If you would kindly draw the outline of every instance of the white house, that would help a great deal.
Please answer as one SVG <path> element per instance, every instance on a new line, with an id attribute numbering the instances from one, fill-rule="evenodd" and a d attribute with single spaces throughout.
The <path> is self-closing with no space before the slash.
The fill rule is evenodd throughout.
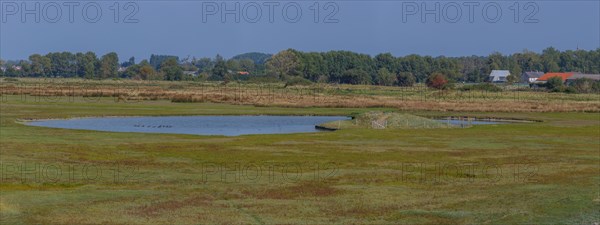
<path id="1" fill-rule="evenodd" d="M 507 70 L 492 70 L 492 71 L 490 75 L 490 81 L 493 82 L 506 82 L 508 77 L 509 75 L 510 77 L 510 72 Z"/>
<path id="2" fill-rule="evenodd" d="M 542 76 L 545 74 L 542 72 L 535 72 L 531 71 L 533 72 L 525 72 L 522 74 L 521 81 L 523 83 L 533 83 Z"/>
<path id="3" fill-rule="evenodd" d="M 192 76 L 196 76 L 198 75 L 198 71 L 183 71 L 183 74 L 186 75 Z"/>

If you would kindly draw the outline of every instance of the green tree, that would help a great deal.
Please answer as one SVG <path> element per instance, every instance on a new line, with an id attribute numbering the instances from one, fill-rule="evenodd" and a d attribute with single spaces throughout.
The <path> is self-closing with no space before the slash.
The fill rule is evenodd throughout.
<path id="1" fill-rule="evenodd" d="M 49 76 L 53 76 L 70 77 L 76 76 L 77 72 L 77 66 L 76 62 L 75 55 L 69 52 L 56 52 L 54 53 L 48 53 L 45 57 L 49 59 L 51 64 L 50 68 L 51 70 L 45 75 Z"/>
<path id="2" fill-rule="evenodd" d="M 138 77 L 139 75 L 140 79 L 147 80 L 160 80 L 164 79 L 157 73 L 152 65 L 146 60 L 142 60 L 139 65 L 139 67 L 140 65 Z"/>
<path id="3" fill-rule="evenodd" d="M 517 53 L 511 56 L 512 61 L 518 64 L 522 71 L 542 71 L 545 69 L 544 68 L 541 57 L 537 53 L 526 50 L 525 50 L 521 53 Z"/>
<path id="4" fill-rule="evenodd" d="M 230 60 L 232 59 L 228 60 L 227 59 L 226 63 L 228 70 L 234 71 L 235 72 L 240 71 L 240 66 L 239 61 L 235 60 Z"/>
<path id="5" fill-rule="evenodd" d="M 134 58 L 133 56 L 129 58 L 129 60 L 121 64 L 122 67 L 129 67 L 135 65 L 135 56 Z"/>
<path id="6" fill-rule="evenodd" d="M 97 78 L 98 71 L 100 63 L 95 53 L 93 52 L 87 52 L 84 54 L 83 69 L 83 77 L 84 77 L 88 79 L 92 79 Z"/>
<path id="7" fill-rule="evenodd" d="M 550 47 L 543 50 L 541 58 L 542 58 L 542 63 L 544 66 L 544 71 L 547 72 L 559 72 L 560 70 L 559 62 L 560 60 L 560 51 L 559 51 L 552 47 Z"/>
<path id="8" fill-rule="evenodd" d="M 19 72 L 19 76 L 23 77 L 25 76 L 29 76 L 31 73 L 31 64 L 27 61 L 23 60 L 19 62 L 19 67 L 20 65 L 21 69 Z"/>
<path id="9" fill-rule="evenodd" d="M 34 54 L 29 57 L 29 59 L 31 63 L 31 72 L 33 76 L 47 76 L 52 70 L 52 64 L 49 58 L 42 56 L 38 54 Z"/>
<path id="10" fill-rule="evenodd" d="M 378 85 L 389 86 L 391 86 L 395 84 L 397 80 L 397 76 L 388 71 L 388 69 L 384 68 L 380 68 L 377 74 L 376 81 Z"/>
<path id="11" fill-rule="evenodd" d="M 183 78 L 183 71 L 182 69 L 175 58 L 170 58 L 166 60 L 160 65 L 160 70 L 164 75 L 164 79 L 166 80 L 177 81 L 181 81 Z"/>
<path id="12" fill-rule="evenodd" d="M 20 75 L 19 71 L 15 70 L 12 65 L 11 67 L 10 65 L 8 66 L 7 67 L 5 73 L 4 71 L 4 76 L 11 77 L 16 77 L 20 76 Z"/>
<path id="13" fill-rule="evenodd" d="M 507 61 L 505 57 L 501 54 L 497 52 L 493 53 L 488 56 L 487 69 L 484 73 L 489 75 L 492 70 L 499 70 L 503 68 L 506 68 L 507 64 L 506 61 Z"/>
<path id="14" fill-rule="evenodd" d="M 432 61 L 431 57 L 428 58 L 412 54 L 414 55 L 409 55 L 405 57 L 399 58 L 399 62 L 400 71 L 409 72 L 413 74 L 418 82 L 424 82 L 426 79 L 428 74 L 431 73 L 431 65 L 426 61 Z"/>
<path id="15" fill-rule="evenodd" d="M 275 72 L 280 78 L 287 76 L 292 76 L 297 75 L 296 70 L 299 64 L 298 58 L 295 53 L 291 50 L 285 50 L 276 54 L 267 61 L 266 65 L 268 70 Z"/>
<path id="16" fill-rule="evenodd" d="M 1 59 L 0 60 L 0 77 L 3 77 L 5 74 L 4 68 L 5 64 L 5 61 Z"/>
<path id="17" fill-rule="evenodd" d="M 126 68 L 126 69 L 121 76 L 124 78 L 134 79 L 138 80 L 142 79 L 141 76 L 139 76 L 141 66 L 137 64 L 135 64 L 133 65 Z"/>
<path id="18" fill-rule="evenodd" d="M 77 76 L 82 77 L 88 79 L 92 79 L 96 77 L 97 69 L 99 63 L 95 53 L 91 52 L 86 52 L 88 53 L 76 53 L 75 55 L 77 68 L 76 72 Z"/>
<path id="19" fill-rule="evenodd" d="M 324 60 L 323 54 L 321 53 L 311 52 L 309 53 L 295 52 L 299 59 L 299 71 L 305 79 L 308 79 L 314 82 L 318 81 L 319 79 L 327 81 L 328 79 L 327 63 Z"/>
<path id="20" fill-rule="evenodd" d="M 365 85 L 373 83 L 372 82 L 371 76 L 366 72 L 362 70 L 358 69 L 351 69 L 344 72 L 341 78 L 341 83 L 352 84 L 361 84 Z"/>
<path id="21" fill-rule="evenodd" d="M 408 72 L 400 72 L 397 76 L 397 85 L 399 86 L 406 87 L 410 87 L 414 85 L 416 81 L 416 79 L 414 75 L 412 73 Z"/>
<path id="22" fill-rule="evenodd" d="M 154 68 L 158 70 L 163 63 L 165 61 L 169 59 L 175 59 L 175 61 L 179 62 L 179 57 L 175 56 L 167 55 L 156 55 L 152 54 L 149 62 Z"/>
<path id="23" fill-rule="evenodd" d="M 238 60 L 239 68 L 240 70 L 248 72 L 250 72 L 252 73 L 254 70 L 255 72 L 256 66 L 253 60 L 245 58 L 245 59 Z"/>
<path id="24" fill-rule="evenodd" d="M 382 54 L 376 55 L 374 60 L 376 67 L 380 69 L 384 68 L 391 72 L 397 72 L 398 69 L 397 62 L 396 58 L 390 53 L 386 53 Z"/>
<path id="25" fill-rule="evenodd" d="M 517 83 L 520 81 L 520 77 L 522 73 L 521 67 L 515 64 L 510 71 L 510 75 L 507 78 L 507 82 L 510 83 Z"/>
<path id="26" fill-rule="evenodd" d="M 99 71 L 99 75 L 101 79 L 114 78 L 116 78 L 118 75 L 119 62 L 117 53 L 111 52 L 101 57 L 100 62 Z"/>
<path id="27" fill-rule="evenodd" d="M 228 73 L 228 70 L 226 62 L 220 55 L 218 55 L 215 57 L 215 61 L 214 66 L 211 71 L 211 77 L 208 79 L 215 80 L 223 80 Z"/>
<path id="28" fill-rule="evenodd" d="M 194 65 L 198 68 L 198 72 L 202 73 L 203 72 L 207 72 L 211 71 L 214 66 L 214 62 L 209 58 L 207 57 L 206 57 L 193 61 Z"/>

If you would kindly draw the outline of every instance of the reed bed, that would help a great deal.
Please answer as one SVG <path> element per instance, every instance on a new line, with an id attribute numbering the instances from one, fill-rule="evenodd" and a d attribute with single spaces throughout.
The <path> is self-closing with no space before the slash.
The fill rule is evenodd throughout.
<path id="1" fill-rule="evenodd" d="M 120 81 L 108 80 L 104 81 L 69 79 L 41 79 L 26 78 L 15 81 L 1 81 L 0 86 L 2 95 L 17 95 L 34 97 L 40 101 L 51 100 L 64 96 L 92 101 L 101 98 L 109 97 L 121 102 L 168 100 L 172 102 L 181 103 L 208 102 L 263 106 L 302 107 L 321 107 L 364 108 L 387 107 L 409 110 L 498 112 L 600 112 L 600 94 L 572 94 L 543 92 L 535 89 L 507 88 L 500 92 L 449 90 L 435 90 L 419 85 L 412 87 L 392 87 L 349 85 L 331 85 L 317 84 L 310 86 L 285 87 L 284 83 L 264 84 L 229 83 L 224 85 L 216 82 L 176 82 L 158 81 L 154 82 L 140 81 Z"/>

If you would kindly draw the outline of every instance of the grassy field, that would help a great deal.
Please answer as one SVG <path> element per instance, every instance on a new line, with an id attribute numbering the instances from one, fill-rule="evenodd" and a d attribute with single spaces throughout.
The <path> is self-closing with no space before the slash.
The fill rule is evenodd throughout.
<path id="1" fill-rule="evenodd" d="M 296 107 L 258 104 L 194 103 L 178 103 L 168 99 L 116 101 L 114 97 L 98 97 L 91 101 L 69 95 L 40 100 L 39 96 L 4 94 L 0 100 L 0 160 L 1 164 L 0 203 L 0 224 L 344 224 L 592 224 L 600 222 L 600 114 L 593 96 L 580 101 L 569 95 L 561 96 L 593 112 L 531 112 L 524 110 L 470 110 L 408 109 L 404 107 Z M 479 126 L 463 129 L 353 129 L 308 134 L 252 135 L 233 137 L 103 132 L 43 128 L 23 125 L 20 120 L 95 116 L 172 115 L 351 115 L 369 111 L 392 111 L 426 117 L 453 116 L 489 117 L 534 120 L 543 122 Z"/>

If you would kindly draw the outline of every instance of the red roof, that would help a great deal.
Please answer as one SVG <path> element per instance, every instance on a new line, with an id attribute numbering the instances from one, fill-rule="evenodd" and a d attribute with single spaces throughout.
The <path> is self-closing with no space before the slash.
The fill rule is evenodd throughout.
<path id="1" fill-rule="evenodd" d="M 549 78 L 554 77 L 559 77 L 564 81 L 575 74 L 575 72 L 570 72 L 568 73 L 547 73 L 540 77 L 537 81 L 547 81 Z"/>

